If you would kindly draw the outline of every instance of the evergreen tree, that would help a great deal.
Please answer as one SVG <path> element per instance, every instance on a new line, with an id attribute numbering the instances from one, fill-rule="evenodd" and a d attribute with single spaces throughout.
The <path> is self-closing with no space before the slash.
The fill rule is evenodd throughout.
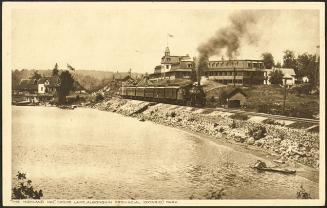
<path id="1" fill-rule="evenodd" d="M 57 63 L 56 63 L 54 68 L 52 72 L 53 77 L 54 76 L 57 76 L 59 74 L 58 65 Z"/>
<path id="2" fill-rule="evenodd" d="M 284 73 L 283 75 L 282 71 L 278 70 L 274 70 L 276 71 L 272 71 L 270 74 L 270 76 L 269 80 L 271 84 L 281 84 L 283 83 L 283 79 Z"/>
<path id="3" fill-rule="evenodd" d="M 60 74 L 59 79 L 60 77 L 60 85 L 58 93 L 59 93 L 59 102 L 60 104 L 64 104 L 66 101 L 66 96 L 69 95 L 69 94 L 73 87 L 74 81 L 73 77 L 72 76 L 69 72 L 70 71 L 64 71 Z"/>
<path id="4" fill-rule="evenodd" d="M 42 77 L 38 72 L 39 71 L 35 71 L 32 76 L 31 78 L 34 79 L 38 80 L 39 79 Z"/>
<path id="5" fill-rule="evenodd" d="M 262 54 L 263 61 L 266 69 L 271 69 L 274 65 L 274 58 L 271 53 L 266 52 Z"/>

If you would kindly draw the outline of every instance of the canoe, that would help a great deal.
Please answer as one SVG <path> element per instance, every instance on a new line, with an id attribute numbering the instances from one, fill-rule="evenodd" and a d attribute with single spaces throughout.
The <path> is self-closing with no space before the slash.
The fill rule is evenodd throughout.
<path id="1" fill-rule="evenodd" d="M 17 102 L 16 105 L 19 106 L 26 106 L 32 102 L 28 101 L 20 101 L 22 102 Z"/>
<path id="2" fill-rule="evenodd" d="M 274 168 L 264 167 L 266 168 L 262 167 L 263 168 L 251 167 L 253 168 L 261 171 L 265 171 L 276 172 L 287 174 L 295 174 L 296 172 L 296 170 L 291 170 L 278 168 Z"/>
<path id="3" fill-rule="evenodd" d="M 70 106 L 57 106 L 62 109 L 74 110 L 74 108 Z"/>

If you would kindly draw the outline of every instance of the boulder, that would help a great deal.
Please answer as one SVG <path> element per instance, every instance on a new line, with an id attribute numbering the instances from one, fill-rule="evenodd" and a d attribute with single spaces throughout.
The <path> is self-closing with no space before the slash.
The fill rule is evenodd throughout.
<path id="1" fill-rule="evenodd" d="M 247 138 L 247 142 L 246 140 L 247 144 L 251 145 L 256 144 L 254 143 L 259 141 L 260 140 L 254 141 L 256 140 L 252 137 L 248 137 L 250 138 Z M 261 145 L 260 144 L 260 146 L 261 146 Z"/>
<path id="2" fill-rule="evenodd" d="M 256 140 L 252 137 L 249 138 L 253 138 L 251 139 L 255 140 L 254 145 L 255 145 L 259 147 L 263 145 L 263 142 L 260 140 Z"/>

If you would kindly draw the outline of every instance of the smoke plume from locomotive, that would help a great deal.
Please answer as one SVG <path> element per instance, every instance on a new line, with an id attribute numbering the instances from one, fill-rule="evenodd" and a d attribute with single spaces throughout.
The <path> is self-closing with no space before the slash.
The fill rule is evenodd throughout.
<path id="1" fill-rule="evenodd" d="M 206 42 L 202 44 L 198 47 L 199 57 L 197 61 L 197 68 L 200 74 L 207 66 L 207 63 L 209 58 L 214 55 L 222 55 L 223 50 L 226 50 L 225 55 L 230 59 L 234 58 L 239 55 L 239 48 L 241 47 L 241 43 L 244 38 L 249 44 L 255 44 L 259 39 L 259 34 L 257 31 L 256 24 L 261 17 L 265 15 L 260 12 L 262 11 L 245 10 L 245 11 L 238 12 L 233 14 L 229 17 L 230 25 L 227 26 L 216 31 L 216 33 Z"/>

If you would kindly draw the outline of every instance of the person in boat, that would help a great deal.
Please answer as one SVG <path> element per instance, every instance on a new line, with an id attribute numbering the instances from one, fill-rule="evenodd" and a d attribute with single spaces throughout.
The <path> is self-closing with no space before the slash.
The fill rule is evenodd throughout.
<path id="1" fill-rule="evenodd" d="M 267 168 L 266 163 L 260 160 L 257 160 L 257 161 L 254 165 L 253 167 L 258 169 Z"/>

